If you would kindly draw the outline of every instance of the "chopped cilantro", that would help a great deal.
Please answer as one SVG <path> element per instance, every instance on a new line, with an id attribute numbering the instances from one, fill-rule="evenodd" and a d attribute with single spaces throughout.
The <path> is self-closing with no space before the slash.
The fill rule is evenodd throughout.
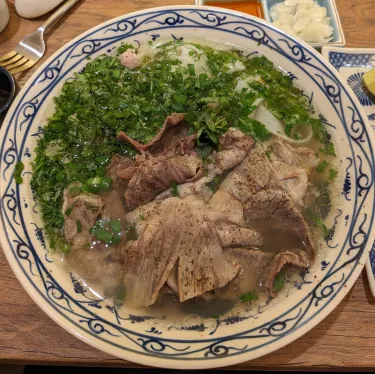
<path id="1" fill-rule="evenodd" d="M 322 173 L 329 165 L 329 163 L 325 160 L 322 161 L 317 165 L 316 170 L 318 173 Z"/>
<path id="2" fill-rule="evenodd" d="M 23 170 L 24 170 L 24 164 L 20 161 L 16 163 L 13 175 L 15 180 L 16 184 L 21 184 L 23 183 L 23 179 L 21 175 Z"/>
<path id="3" fill-rule="evenodd" d="M 125 286 L 123 285 L 121 285 L 117 290 L 115 294 L 115 301 L 117 305 L 121 305 L 125 300 L 126 294 Z"/>
<path id="4" fill-rule="evenodd" d="M 329 181 L 334 181 L 336 178 L 338 174 L 338 170 L 337 170 L 333 168 L 332 168 L 330 169 L 329 170 Z"/>
<path id="5" fill-rule="evenodd" d="M 245 293 L 240 296 L 240 301 L 243 303 L 253 301 L 255 301 L 259 299 L 258 295 L 254 292 L 247 292 L 249 293 Z"/>
<path id="6" fill-rule="evenodd" d="M 221 183 L 223 179 L 223 176 L 219 175 L 216 175 L 213 180 L 213 181 L 209 183 L 209 186 L 212 191 L 212 192 L 216 192 L 218 190 Z"/>
<path id="7" fill-rule="evenodd" d="M 324 238 L 326 238 L 328 234 L 328 229 L 324 223 L 322 219 L 319 214 L 314 213 L 309 207 L 308 209 L 307 207 L 306 212 L 307 217 L 309 220 L 314 226 L 319 228 L 322 232 L 324 236 Z"/>
<path id="8" fill-rule="evenodd" d="M 80 220 L 78 220 L 76 221 L 77 227 L 77 231 L 79 234 L 82 230 L 82 225 Z"/>
<path id="9" fill-rule="evenodd" d="M 133 45 L 125 43 L 122 43 L 118 49 L 117 48 L 117 52 L 119 55 L 125 52 L 130 49 L 134 49 L 135 51 L 135 47 Z"/>
<path id="10" fill-rule="evenodd" d="M 101 219 L 96 221 L 95 225 L 90 229 L 90 233 L 94 236 L 99 240 L 109 245 L 114 244 L 118 244 L 121 239 L 121 224 L 119 220 L 103 220 Z"/>
<path id="11" fill-rule="evenodd" d="M 276 276 L 274 280 L 273 289 L 273 291 L 277 293 L 281 291 L 284 285 L 286 280 L 287 272 L 285 269 L 282 269 Z"/>
<path id="12" fill-rule="evenodd" d="M 171 192 L 172 196 L 176 196 L 175 197 L 179 196 L 178 188 L 176 183 L 172 183 L 171 186 Z"/>
<path id="13" fill-rule="evenodd" d="M 65 211 L 65 213 L 64 211 L 65 216 L 69 216 L 72 212 L 74 208 L 78 201 L 79 200 L 75 200 Z"/>
<path id="14" fill-rule="evenodd" d="M 336 156 L 336 154 L 334 146 L 332 142 L 327 142 L 324 146 L 319 149 L 320 152 L 325 154 L 327 155 Z"/>
<path id="15" fill-rule="evenodd" d="M 103 191 L 107 191 L 110 190 L 112 183 L 112 179 L 108 177 L 95 176 L 97 177 L 90 178 L 84 183 L 82 189 L 87 192 L 96 193 Z"/>
<path id="16" fill-rule="evenodd" d="M 189 75 L 194 76 L 195 76 L 195 68 L 194 64 L 188 64 L 188 67 Z"/>
<path id="17" fill-rule="evenodd" d="M 72 198 L 77 196 L 82 192 L 82 188 L 79 186 L 72 186 L 69 190 L 69 194 Z"/>

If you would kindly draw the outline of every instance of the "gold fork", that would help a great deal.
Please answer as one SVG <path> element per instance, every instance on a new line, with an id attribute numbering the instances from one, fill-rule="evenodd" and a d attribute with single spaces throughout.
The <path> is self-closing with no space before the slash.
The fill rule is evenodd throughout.
<path id="1" fill-rule="evenodd" d="M 49 29 L 71 8 L 80 0 L 68 0 L 55 12 L 48 18 L 48 20 L 33 33 L 27 36 L 16 46 L 14 50 L 0 57 L 0 66 L 5 67 L 10 73 L 15 74 L 19 73 L 30 68 L 40 60 L 44 54 L 46 49 L 44 39 L 44 33 Z"/>

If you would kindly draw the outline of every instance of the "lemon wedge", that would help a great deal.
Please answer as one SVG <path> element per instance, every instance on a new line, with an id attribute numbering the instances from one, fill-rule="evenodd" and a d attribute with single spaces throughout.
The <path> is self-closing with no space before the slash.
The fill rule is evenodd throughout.
<path id="1" fill-rule="evenodd" d="M 366 87 L 371 93 L 371 94 L 375 95 L 375 68 L 373 68 L 373 69 L 367 72 L 363 75 L 363 81 Z"/>

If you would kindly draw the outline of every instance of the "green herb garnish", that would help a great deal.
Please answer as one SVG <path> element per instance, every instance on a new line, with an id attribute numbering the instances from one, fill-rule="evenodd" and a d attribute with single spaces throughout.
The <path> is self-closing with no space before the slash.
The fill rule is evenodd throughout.
<path id="1" fill-rule="evenodd" d="M 287 275 L 287 271 L 284 269 L 282 269 L 276 276 L 274 280 L 273 291 L 277 293 L 281 291 L 285 283 Z"/>
<path id="2" fill-rule="evenodd" d="M 249 293 L 245 293 L 240 296 L 240 301 L 243 303 L 253 301 L 255 301 L 259 299 L 258 295 L 254 292 L 247 292 Z"/>
<path id="3" fill-rule="evenodd" d="M 325 239 L 328 235 L 329 230 L 328 229 L 324 223 L 320 215 L 319 215 L 315 213 L 309 208 L 308 209 L 307 207 L 306 212 L 307 217 L 309 220 L 314 226 L 319 228 L 322 232 L 324 236 Z"/>
<path id="4" fill-rule="evenodd" d="M 117 305 L 122 305 L 125 300 L 126 294 L 125 286 L 121 285 L 117 290 L 115 294 L 115 301 Z"/>
<path id="5" fill-rule="evenodd" d="M 24 164 L 20 161 L 16 163 L 13 175 L 15 180 L 16 184 L 21 184 L 23 183 L 23 179 L 21 175 L 23 170 L 24 170 Z"/>
<path id="6" fill-rule="evenodd" d="M 322 161 L 317 165 L 316 170 L 318 173 L 322 173 L 329 165 L 329 163 L 325 160 Z"/>
<path id="7" fill-rule="evenodd" d="M 95 176 L 97 177 L 90 178 L 84 183 L 82 188 L 83 190 L 84 191 L 92 193 L 96 193 L 110 190 L 112 183 L 112 179 L 108 177 Z"/>
<path id="8" fill-rule="evenodd" d="M 78 201 L 79 200 L 75 200 L 65 211 L 65 213 L 64 211 L 65 216 L 69 216 L 72 212 Z"/>
<path id="9" fill-rule="evenodd" d="M 332 168 L 330 169 L 329 170 L 329 181 L 334 181 L 336 178 L 338 174 L 338 170 L 337 170 L 333 168 Z"/>
<path id="10" fill-rule="evenodd" d="M 223 177 L 219 175 L 216 175 L 213 180 L 213 181 L 208 184 L 210 185 L 208 185 L 213 192 L 216 192 L 218 190 L 221 183 L 223 179 Z"/>
<path id="11" fill-rule="evenodd" d="M 114 244 L 118 244 L 121 239 L 121 224 L 119 220 L 103 220 L 101 219 L 96 221 L 95 225 L 90 229 L 90 233 L 94 236 L 99 240 L 109 245 Z"/>
<path id="12" fill-rule="evenodd" d="M 172 183 L 171 185 L 171 189 L 170 189 L 172 196 L 177 197 L 179 196 L 178 188 L 176 183 Z"/>

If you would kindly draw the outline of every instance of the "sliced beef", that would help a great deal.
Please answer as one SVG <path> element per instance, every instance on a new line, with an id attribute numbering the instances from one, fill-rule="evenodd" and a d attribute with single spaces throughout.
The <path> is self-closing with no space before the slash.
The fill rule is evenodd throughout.
<path id="1" fill-rule="evenodd" d="M 277 181 L 275 178 L 274 170 L 271 163 L 268 159 L 261 144 L 256 144 L 254 148 L 249 152 L 244 160 L 231 172 L 228 175 L 219 187 L 229 192 L 241 202 L 245 202 L 255 193 L 263 189 L 273 188 L 277 186 Z"/>
<path id="2" fill-rule="evenodd" d="M 172 269 L 167 280 L 167 284 L 174 293 L 177 294 L 179 293 L 178 284 L 178 261 L 177 261 L 175 266 Z"/>
<path id="3" fill-rule="evenodd" d="M 137 159 L 135 172 L 132 176 L 128 184 L 125 194 L 125 199 L 128 206 L 134 207 L 148 202 L 155 198 L 160 192 L 165 190 L 170 187 L 173 183 L 179 184 L 184 182 L 198 180 L 204 173 L 202 160 L 197 154 L 193 153 L 177 154 L 177 150 L 173 157 L 170 153 L 154 156 L 148 155 L 138 156 Z"/>
<path id="4" fill-rule="evenodd" d="M 132 144 L 141 154 L 136 157 L 135 162 L 111 168 L 116 170 L 117 177 L 123 180 L 122 185 L 126 186 L 125 196 L 126 204 L 130 207 L 135 207 L 148 202 L 155 198 L 159 193 L 166 190 L 173 184 L 181 184 L 187 182 L 192 182 L 202 177 L 204 172 L 203 163 L 202 159 L 192 150 L 195 144 L 195 135 L 179 138 L 177 142 L 171 140 L 169 147 L 161 151 L 159 143 L 163 142 L 162 138 L 165 133 L 179 124 L 183 119 L 183 114 L 175 113 L 166 119 L 163 127 L 150 143 L 143 145 L 128 137 L 125 133 L 121 132 L 117 137 Z M 160 153 L 151 153 L 151 147 L 154 152 L 157 148 Z"/>
<path id="5" fill-rule="evenodd" d="M 274 290 L 274 282 L 276 277 L 284 267 L 284 266 L 289 265 L 294 266 L 300 268 L 307 268 L 311 265 L 308 257 L 304 251 L 297 249 L 293 250 L 283 250 L 275 256 L 270 264 L 269 268 L 266 273 L 268 273 L 265 284 L 266 288 L 272 296 L 276 296 L 276 292 Z"/>
<path id="6" fill-rule="evenodd" d="M 235 277 L 239 270 L 239 266 L 226 260 L 215 231 L 207 221 L 201 221 L 198 219 L 195 226 L 186 237 L 186 244 L 180 255 L 178 271 L 179 296 L 180 302 L 199 296 L 204 293 L 213 290 L 223 287 Z"/>
<path id="7" fill-rule="evenodd" d="M 131 145 L 139 152 L 143 154 L 147 151 L 159 141 L 167 130 L 172 128 L 178 125 L 183 121 L 184 117 L 184 113 L 174 113 L 167 117 L 162 127 L 152 140 L 146 144 L 142 144 L 133 139 L 128 136 L 125 132 L 121 131 L 117 136 L 118 139 Z"/>
<path id="8" fill-rule="evenodd" d="M 195 298 L 204 293 L 222 287 L 236 276 L 240 266 L 227 261 L 224 257 L 215 225 L 205 215 L 205 201 L 192 195 L 183 199 L 179 198 L 169 198 L 157 203 L 151 203 L 139 208 L 127 215 L 128 222 L 135 224 L 138 216 L 142 215 L 143 219 L 137 224 L 136 228 L 140 236 L 126 251 L 125 260 L 126 266 L 125 285 L 129 290 L 127 301 L 133 306 L 145 306 L 152 305 L 156 300 L 160 290 L 169 278 L 174 267 L 178 265 L 178 281 L 173 283 L 178 285 L 179 298 L 181 302 L 191 298 Z"/>
<path id="9" fill-rule="evenodd" d="M 208 202 L 208 210 L 207 214 L 210 218 L 211 221 L 224 221 L 228 222 L 242 226 L 244 225 L 244 220 L 243 203 L 227 191 L 223 189 L 219 189 L 212 197 Z"/>
<path id="10" fill-rule="evenodd" d="M 215 170 L 217 167 L 220 171 L 215 174 L 221 174 L 225 171 L 231 169 L 242 161 L 243 161 L 249 151 L 254 147 L 255 143 L 253 138 L 245 134 L 239 130 L 234 128 L 229 128 L 227 132 L 222 135 L 219 140 L 219 152 L 216 153 L 215 158 Z"/>
<path id="11" fill-rule="evenodd" d="M 135 160 L 128 157 L 122 156 L 117 154 L 112 157 L 110 164 L 106 167 L 106 174 L 111 178 L 113 182 L 112 187 L 122 194 L 124 194 L 125 189 L 126 189 L 130 179 L 134 175 L 135 171 Z"/>
<path id="12" fill-rule="evenodd" d="M 247 228 L 243 227 L 237 225 L 221 221 L 223 222 L 217 222 L 215 226 L 219 241 L 221 247 L 239 247 L 243 246 L 250 247 L 260 247 L 263 243 L 263 239 L 260 233 L 255 230 L 251 228 Z"/>
<path id="13" fill-rule="evenodd" d="M 182 139 L 188 138 L 189 126 L 186 122 L 182 121 L 178 126 L 170 127 L 165 130 L 163 134 L 157 142 L 149 148 L 150 153 L 155 154 L 162 153 L 164 150 L 174 148 L 172 147 L 180 143 Z M 195 137 L 194 142 L 195 144 Z"/>
<path id="14" fill-rule="evenodd" d="M 227 132 L 222 135 L 219 140 L 219 151 L 217 152 L 209 158 L 209 162 L 205 165 L 205 175 L 201 178 L 193 182 L 184 183 L 177 186 L 178 195 L 182 197 L 188 196 L 193 194 L 202 196 L 205 200 L 209 200 L 213 194 L 209 184 L 214 180 L 216 176 L 220 175 L 242 162 L 250 150 L 254 147 L 255 143 L 253 138 L 243 133 L 239 130 L 234 128 L 229 128 Z M 163 199 L 172 196 L 171 191 L 168 190 L 157 196 L 157 199 Z"/>
<path id="15" fill-rule="evenodd" d="M 262 272 L 266 271 L 273 256 L 271 253 L 269 253 L 254 249 L 236 248 L 232 248 L 224 250 L 224 255 L 227 260 L 240 266 L 240 270 L 235 278 L 229 283 L 223 287 L 206 293 L 202 297 L 206 300 L 220 299 L 227 300 L 232 300 L 238 302 L 242 294 L 249 292 L 257 291 Z"/>
<path id="16" fill-rule="evenodd" d="M 105 194 L 106 195 L 101 195 L 101 200 L 104 205 L 101 214 L 101 218 L 111 220 L 115 219 L 119 220 L 125 224 L 125 216 L 126 212 L 123 204 L 123 200 L 121 194 L 116 190 L 112 190 Z"/>
<path id="17" fill-rule="evenodd" d="M 319 161 L 314 151 L 308 148 L 302 147 L 295 147 L 291 144 L 285 140 L 280 137 L 274 137 L 271 144 L 272 153 L 281 161 L 282 161 L 289 165 L 298 166 L 302 167 L 308 170 L 310 170 L 314 168 L 318 165 Z"/>
<path id="18" fill-rule="evenodd" d="M 212 200 L 219 200 L 215 195 L 222 189 L 243 204 L 244 216 L 249 220 L 277 219 L 299 235 L 311 259 L 314 258 L 315 250 L 315 246 L 309 229 L 303 217 L 297 208 L 297 204 L 302 204 L 302 200 L 306 191 L 306 182 L 307 176 L 305 171 L 298 166 L 287 164 L 278 160 L 273 162 L 269 160 L 262 146 L 258 143 L 247 155 L 243 161 L 230 172 L 220 186 L 219 190 L 212 198 Z"/>
<path id="19" fill-rule="evenodd" d="M 289 194 L 293 200 L 298 206 L 303 207 L 304 205 L 303 200 L 306 195 L 307 189 L 309 184 L 306 169 L 298 166 L 289 165 L 283 162 L 276 160 L 272 162 L 274 168 L 276 177 L 278 179 L 279 183 L 283 190 Z"/>
<path id="20" fill-rule="evenodd" d="M 106 244 L 94 243 L 90 230 L 94 225 L 97 219 L 101 216 L 113 219 L 114 218 L 124 219 L 125 214 L 120 196 L 118 192 L 114 190 L 108 193 L 108 195 L 102 198 L 97 195 L 87 193 L 76 195 L 77 188 L 81 187 L 81 183 L 73 183 L 64 190 L 64 199 L 63 210 L 65 215 L 64 232 L 66 240 L 71 244 L 71 252 L 65 256 L 67 263 L 79 273 L 79 275 L 88 280 L 113 280 L 122 278 L 124 273 L 123 256 L 120 249 L 115 247 L 107 248 Z"/>
<path id="21" fill-rule="evenodd" d="M 135 241 L 126 249 L 125 256 L 126 271 L 124 281 L 125 287 L 127 291 L 127 305 L 134 307 L 142 307 L 152 305 L 156 300 L 162 287 L 166 282 L 173 267 L 174 267 L 179 255 L 180 236 L 178 230 L 181 227 L 170 221 L 176 218 L 172 211 L 170 216 L 153 216 L 150 222 L 146 226 L 139 238 Z M 169 209 L 174 209 L 171 205 Z"/>
<path id="22" fill-rule="evenodd" d="M 64 196 L 63 211 L 65 216 L 64 231 L 65 238 L 71 245 L 73 249 L 78 248 L 90 242 L 91 236 L 88 232 L 94 224 L 103 209 L 103 204 L 99 196 L 92 194 L 80 194 L 76 196 L 72 195 L 72 191 L 81 186 L 79 183 L 74 183 L 67 187 L 64 192 Z"/>
<path id="23" fill-rule="evenodd" d="M 262 190 L 251 196 L 246 203 L 244 207 L 245 215 L 249 220 L 264 220 L 275 219 L 281 222 L 292 230 L 298 235 L 305 246 L 308 254 L 312 260 L 315 256 L 315 245 L 310 231 L 301 213 L 295 208 L 295 204 L 289 195 L 281 190 L 273 189 L 268 190 Z"/>

